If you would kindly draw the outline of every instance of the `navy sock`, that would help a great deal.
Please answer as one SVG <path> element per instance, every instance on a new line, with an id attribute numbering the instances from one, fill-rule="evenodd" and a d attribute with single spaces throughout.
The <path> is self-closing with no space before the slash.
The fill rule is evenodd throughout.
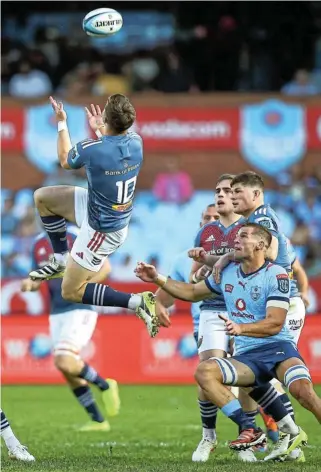
<path id="1" fill-rule="evenodd" d="M 218 409 L 218 407 L 211 403 L 212 402 L 206 401 L 198 400 L 200 411 L 202 423 L 203 428 L 211 429 L 215 429 L 216 428 L 216 424 Z"/>
<path id="2" fill-rule="evenodd" d="M 252 424 L 252 427 L 255 428 L 256 428 L 256 415 L 258 414 L 258 410 L 256 408 L 256 410 L 244 412 L 247 417 Z M 241 433 L 241 431 L 239 428 L 239 433 Z"/>
<path id="3" fill-rule="evenodd" d="M 290 399 L 286 392 L 279 396 L 279 397 L 287 411 L 290 415 L 294 422 L 295 422 L 295 417 L 293 407 Z"/>
<path id="4" fill-rule="evenodd" d="M 83 378 L 89 382 L 94 384 L 100 388 L 100 390 L 104 391 L 108 389 L 109 385 L 107 381 L 100 376 L 94 368 L 85 363 L 85 364 L 79 375 L 79 377 Z"/>
<path id="5" fill-rule="evenodd" d="M 271 416 L 277 422 L 284 418 L 288 413 L 288 412 L 280 398 L 280 397 L 276 389 L 270 384 L 266 384 L 266 385 L 259 387 L 254 388 L 250 394 L 251 398 L 252 398 L 261 406 L 265 413 Z"/>
<path id="6" fill-rule="evenodd" d="M 247 429 L 255 428 L 255 424 L 253 427 L 253 423 L 252 420 L 247 417 L 242 408 L 240 403 L 237 399 L 233 399 L 223 407 L 221 409 L 222 413 L 226 415 L 228 417 L 239 426 L 240 431 Z"/>
<path id="7" fill-rule="evenodd" d="M 1 409 L 1 432 L 10 426 L 10 425 L 3 411 Z"/>
<path id="8" fill-rule="evenodd" d="M 119 307 L 128 308 L 129 301 L 132 295 L 127 293 L 117 291 L 106 285 L 94 283 L 87 283 L 84 294 L 82 299 L 82 303 L 87 304 L 98 306 L 112 306 Z"/>
<path id="9" fill-rule="evenodd" d="M 63 253 L 68 252 L 68 244 L 66 232 L 66 223 L 65 219 L 59 216 L 54 215 L 52 216 L 41 216 L 42 223 L 50 239 L 54 253 Z"/>
<path id="10" fill-rule="evenodd" d="M 82 386 L 72 390 L 78 401 L 83 407 L 87 412 L 93 421 L 100 422 L 100 423 L 104 421 L 104 418 L 99 410 L 91 391 L 88 386 Z"/>

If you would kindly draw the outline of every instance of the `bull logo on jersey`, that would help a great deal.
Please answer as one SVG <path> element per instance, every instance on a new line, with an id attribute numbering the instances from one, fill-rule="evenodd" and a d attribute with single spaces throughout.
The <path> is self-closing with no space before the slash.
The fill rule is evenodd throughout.
<path id="1" fill-rule="evenodd" d="M 235 305 L 238 311 L 244 311 L 246 308 L 246 304 L 244 300 L 242 299 L 237 299 L 235 303 Z"/>
<path id="2" fill-rule="evenodd" d="M 253 287 L 252 287 L 250 292 L 251 298 L 255 301 L 257 301 L 261 296 L 261 287 L 255 286 Z"/>
<path id="3" fill-rule="evenodd" d="M 302 106 L 295 104 L 288 104 L 278 100 L 269 100 L 262 103 L 244 106 L 241 111 L 241 151 L 245 159 L 260 170 L 269 175 L 275 175 L 291 166 L 302 159 L 305 153 L 306 147 L 305 114 Z"/>

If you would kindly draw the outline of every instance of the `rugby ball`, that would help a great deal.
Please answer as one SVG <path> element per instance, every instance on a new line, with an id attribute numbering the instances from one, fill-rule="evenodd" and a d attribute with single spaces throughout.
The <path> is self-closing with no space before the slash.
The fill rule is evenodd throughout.
<path id="1" fill-rule="evenodd" d="M 103 37 L 110 36 L 118 32 L 122 27 L 123 23 L 123 19 L 120 13 L 113 9 L 107 8 L 101 8 L 92 11 L 87 14 L 83 20 L 83 29 L 87 35 L 97 37 Z"/>

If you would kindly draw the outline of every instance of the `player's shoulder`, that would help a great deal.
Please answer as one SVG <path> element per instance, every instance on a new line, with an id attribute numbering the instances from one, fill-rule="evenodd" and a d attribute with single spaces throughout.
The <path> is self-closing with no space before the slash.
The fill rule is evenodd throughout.
<path id="1" fill-rule="evenodd" d="M 262 206 L 258 208 L 254 211 L 249 219 L 250 222 L 253 222 L 261 225 L 267 228 L 267 229 L 277 231 L 278 229 L 278 219 L 276 214 L 272 208 L 268 205 L 262 205 Z"/>
<path id="2" fill-rule="evenodd" d="M 203 233 L 207 233 L 214 229 L 219 227 L 220 223 L 219 221 L 215 221 L 206 224 L 199 229 L 198 234 L 198 235 L 202 235 Z"/>
<path id="3" fill-rule="evenodd" d="M 138 140 L 141 144 L 143 142 L 142 137 L 136 132 L 132 130 L 131 130 L 127 132 L 127 137 L 134 140 Z"/>
<path id="4" fill-rule="evenodd" d="M 271 277 L 284 276 L 287 278 L 288 278 L 288 274 L 285 268 L 279 265 L 272 262 L 268 262 L 265 268 L 265 271 L 264 271 L 267 275 Z"/>
<path id="5" fill-rule="evenodd" d="M 100 145 L 103 143 L 103 139 L 101 138 L 96 139 L 90 138 L 86 138 L 78 143 L 78 149 L 79 147 L 83 150 L 96 145 Z"/>

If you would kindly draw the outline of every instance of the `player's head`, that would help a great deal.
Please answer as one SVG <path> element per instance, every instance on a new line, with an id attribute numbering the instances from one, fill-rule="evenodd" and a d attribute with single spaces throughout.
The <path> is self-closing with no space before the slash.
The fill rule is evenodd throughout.
<path id="1" fill-rule="evenodd" d="M 235 176 L 231 182 L 232 192 L 232 199 L 234 211 L 235 213 L 246 216 L 264 203 L 264 183 L 262 177 L 254 172 L 248 171 Z"/>
<path id="2" fill-rule="evenodd" d="M 258 252 L 265 254 L 270 245 L 272 240 L 272 236 L 270 232 L 263 226 L 255 223 L 246 223 L 241 227 L 236 236 L 234 244 L 235 254 L 235 260 L 249 260 L 253 259 Z"/>
<path id="3" fill-rule="evenodd" d="M 217 211 L 220 215 L 225 215 L 223 216 L 229 215 L 234 212 L 232 200 L 232 194 L 231 183 L 235 175 L 229 174 L 222 174 L 219 178 L 216 185 L 215 192 L 215 200 Z"/>
<path id="4" fill-rule="evenodd" d="M 119 94 L 114 94 L 109 97 L 106 104 L 104 109 L 103 116 L 104 121 L 108 126 L 111 129 L 116 133 L 119 134 L 123 133 L 132 126 L 136 118 L 136 113 L 135 109 L 129 100 L 125 95 Z"/>
<path id="5" fill-rule="evenodd" d="M 201 218 L 200 227 L 202 227 L 207 224 L 217 220 L 219 219 L 219 215 L 215 204 L 211 204 L 206 207 L 206 208 L 202 213 Z"/>

